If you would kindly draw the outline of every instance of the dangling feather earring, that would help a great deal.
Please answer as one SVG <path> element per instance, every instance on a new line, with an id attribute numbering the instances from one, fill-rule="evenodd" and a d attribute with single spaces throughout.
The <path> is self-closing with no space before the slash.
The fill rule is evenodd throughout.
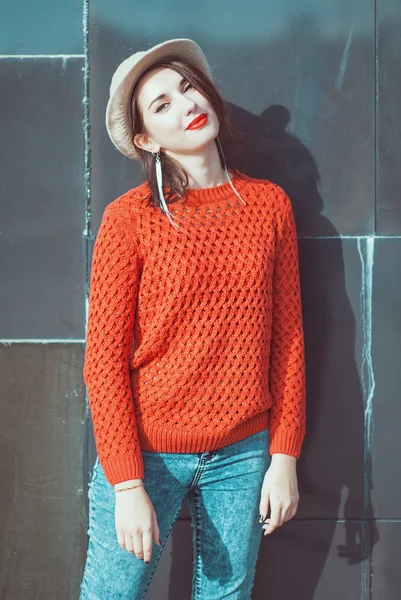
<path id="1" fill-rule="evenodd" d="M 246 203 L 243 199 L 239 193 L 235 188 L 231 181 L 229 173 L 227 169 L 225 158 L 221 143 L 218 136 L 217 135 L 216 140 L 220 148 L 220 150 L 223 160 L 225 172 L 230 185 L 237 196 L 243 203 L 245 205 L 247 204 Z"/>
<path id="2" fill-rule="evenodd" d="M 160 200 L 164 211 L 172 224 L 178 231 L 180 229 L 176 224 L 171 217 L 171 213 L 169 212 L 167 204 L 164 197 L 162 186 L 162 168 L 161 164 L 160 151 L 151 153 L 156 157 L 156 176 Z"/>

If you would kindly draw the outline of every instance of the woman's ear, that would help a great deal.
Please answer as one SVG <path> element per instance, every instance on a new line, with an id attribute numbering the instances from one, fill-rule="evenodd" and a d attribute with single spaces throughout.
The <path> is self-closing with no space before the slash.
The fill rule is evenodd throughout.
<path id="1" fill-rule="evenodd" d="M 140 133 L 135 135 L 133 141 L 136 146 L 144 150 L 152 152 L 156 152 L 161 148 L 157 148 L 154 142 L 147 135 L 143 133 Z"/>

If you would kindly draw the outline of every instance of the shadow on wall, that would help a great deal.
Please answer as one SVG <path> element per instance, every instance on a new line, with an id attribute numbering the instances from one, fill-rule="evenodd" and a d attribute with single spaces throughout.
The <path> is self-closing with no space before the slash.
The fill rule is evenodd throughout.
<path id="1" fill-rule="evenodd" d="M 350 565 L 370 559 L 373 547 L 379 538 L 371 502 L 372 476 L 370 451 L 365 445 L 366 430 L 364 400 L 356 357 L 356 319 L 346 290 L 343 250 L 347 243 L 356 246 L 356 241 L 341 240 L 338 232 L 327 218 L 322 215 L 324 203 L 319 191 L 319 171 L 312 154 L 296 136 L 286 131 L 290 118 L 290 111 L 282 105 L 271 105 L 258 117 L 234 106 L 230 107 L 233 122 L 243 134 L 246 141 L 249 163 L 246 171 L 248 175 L 269 180 L 281 186 L 291 199 L 297 225 L 305 337 L 307 382 L 307 431 L 301 456 L 297 464 L 300 499 L 296 517 L 279 528 L 268 541 L 262 540 L 254 591 L 254 599 L 266 597 L 293 598 L 302 588 L 301 600 L 313 600 L 317 584 L 338 536 L 335 519 L 345 519 L 345 526 L 338 537 L 337 552 Z M 241 157 L 227 151 L 228 165 L 241 167 Z M 317 524 L 296 519 L 327 519 L 322 528 Z M 302 237 L 302 232 L 319 232 L 318 237 Z M 285 578 L 285 565 L 291 565 L 291 578 Z M 362 281 L 355 282 L 358 295 Z M 345 487 L 345 498 L 341 497 Z"/>

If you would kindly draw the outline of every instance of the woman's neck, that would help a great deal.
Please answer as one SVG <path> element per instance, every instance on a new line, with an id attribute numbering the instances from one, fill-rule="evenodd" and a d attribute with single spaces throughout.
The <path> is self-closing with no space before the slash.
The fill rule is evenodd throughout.
<path id="1" fill-rule="evenodd" d="M 189 182 L 188 189 L 199 189 L 210 188 L 218 186 L 228 181 L 227 175 L 224 169 L 219 165 L 219 169 L 215 172 L 211 172 L 206 169 L 204 173 L 198 173 L 197 172 L 195 176 L 188 172 L 189 178 Z"/>
<path id="2" fill-rule="evenodd" d="M 167 151 L 165 152 L 169 154 L 179 162 L 188 174 L 189 181 L 187 189 L 196 189 L 211 188 L 222 184 L 228 181 L 226 173 L 224 169 L 221 165 L 220 157 L 218 151 L 215 141 L 214 140 L 198 154 L 194 155 L 174 155 Z"/>

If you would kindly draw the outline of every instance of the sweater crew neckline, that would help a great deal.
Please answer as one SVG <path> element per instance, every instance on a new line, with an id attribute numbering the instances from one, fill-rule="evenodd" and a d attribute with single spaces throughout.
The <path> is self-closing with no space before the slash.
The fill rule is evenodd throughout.
<path id="1" fill-rule="evenodd" d="M 228 180 L 221 184 L 215 186 L 204 188 L 186 188 L 186 197 L 178 201 L 178 204 L 192 206 L 206 205 L 222 201 L 231 200 L 237 200 L 237 197 L 232 187 L 233 186 L 240 194 L 246 183 L 246 179 L 244 176 L 240 177 L 238 169 L 227 169 L 232 176 L 231 179 L 231 184 Z"/>

